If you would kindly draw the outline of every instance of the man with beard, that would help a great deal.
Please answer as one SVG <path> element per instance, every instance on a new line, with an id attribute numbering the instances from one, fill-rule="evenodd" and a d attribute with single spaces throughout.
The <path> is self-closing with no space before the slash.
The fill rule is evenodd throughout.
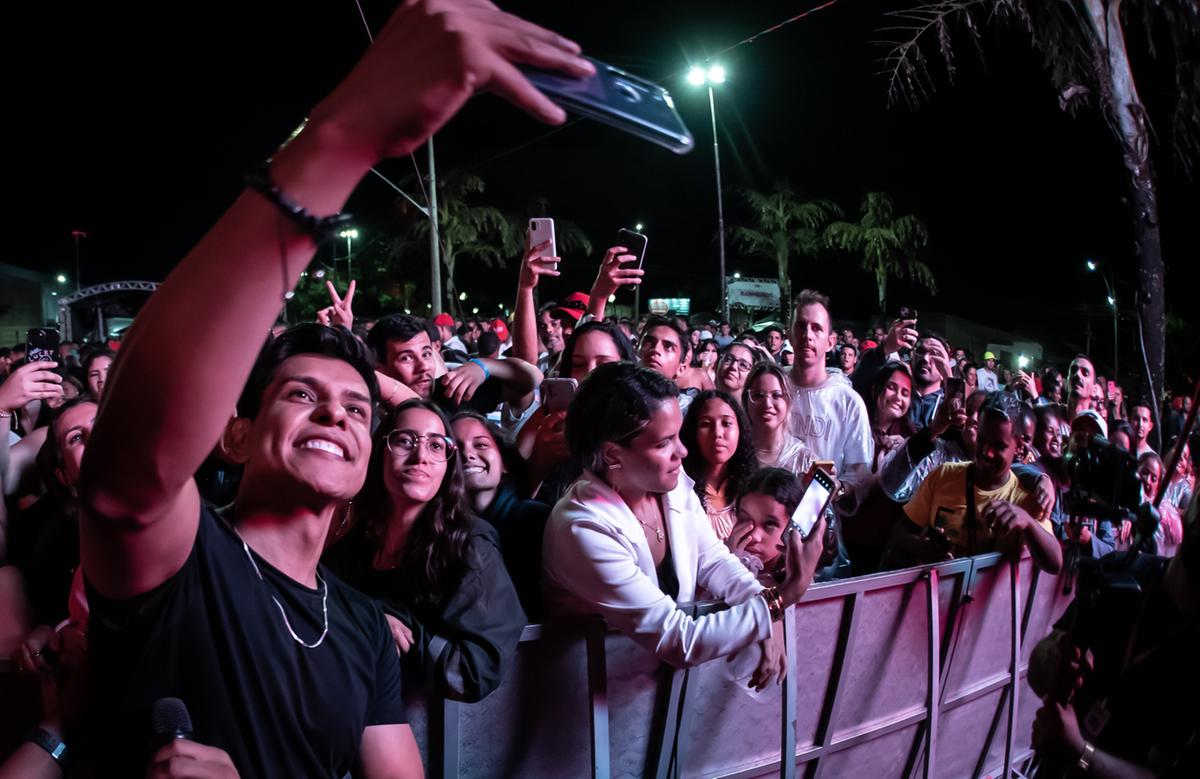
<path id="1" fill-rule="evenodd" d="M 913 351 L 912 369 L 913 375 L 913 385 L 912 400 L 909 411 L 909 418 L 917 430 L 928 425 L 943 398 L 942 381 L 950 375 L 950 367 L 947 344 L 943 339 L 933 333 L 924 333 L 918 339 Z"/>
<path id="2" fill-rule="evenodd" d="M 504 400 L 520 412 L 530 405 L 534 388 L 540 385 L 542 377 L 537 369 L 520 359 L 472 358 L 458 368 L 437 378 L 438 359 L 424 319 L 404 314 L 391 314 L 379 320 L 367 335 L 367 345 L 373 349 L 377 362 L 376 369 L 387 378 L 400 382 L 421 399 L 433 399 L 451 414 L 462 408 L 488 414 Z M 391 405 L 389 398 L 384 395 L 384 403 Z"/>
<path id="3" fill-rule="evenodd" d="M 1144 454 L 1148 452 L 1154 453 L 1154 449 L 1149 444 L 1149 437 L 1154 428 L 1154 424 L 1150 402 L 1144 399 L 1140 399 L 1132 405 L 1130 412 L 1130 422 L 1132 433 L 1130 451 L 1140 458 Z"/>
<path id="4" fill-rule="evenodd" d="M 1078 354 L 1072 360 L 1069 367 L 1067 385 L 1068 389 L 1067 410 L 1066 417 L 1073 420 L 1081 411 L 1092 409 L 1092 390 L 1095 379 L 1095 370 L 1092 362 L 1086 355 Z"/>

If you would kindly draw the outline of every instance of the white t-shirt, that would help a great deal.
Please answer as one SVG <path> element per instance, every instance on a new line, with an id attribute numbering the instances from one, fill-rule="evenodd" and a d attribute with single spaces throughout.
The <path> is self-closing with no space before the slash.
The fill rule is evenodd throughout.
<path id="1" fill-rule="evenodd" d="M 812 388 L 797 387 L 789 377 L 793 398 L 791 413 L 792 432 L 821 460 L 832 460 L 839 475 L 859 464 L 869 469 L 873 458 L 873 441 L 864 402 L 843 374 L 829 375 L 822 385 Z"/>
<path id="2" fill-rule="evenodd" d="M 977 370 L 977 386 L 978 390 L 990 392 L 999 390 L 999 383 L 997 374 L 985 367 L 979 367 Z"/>

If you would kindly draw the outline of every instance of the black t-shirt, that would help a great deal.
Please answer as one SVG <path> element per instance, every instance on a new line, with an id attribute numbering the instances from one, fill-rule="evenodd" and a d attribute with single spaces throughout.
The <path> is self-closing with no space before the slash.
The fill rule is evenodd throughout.
<path id="1" fill-rule="evenodd" d="M 227 751 L 242 777 L 342 777 L 353 767 L 366 726 L 405 722 L 396 649 L 379 607 L 322 568 L 317 569 L 328 588 L 328 632 L 320 646 L 308 650 L 289 635 L 280 607 L 297 635 L 311 645 L 324 628 L 322 586 L 310 590 L 281 573 L 256 554 L 253 558 L 264 579 L 260 580 L 239 538 L 224 521 L 203 507 L 193 551 L 180 571 L 154 590 L 123 602 L 105 599 L 88 586 L 92 709 L 87 752 L 94 758 L 97 777 L 144 776 L 150 754 L 150 707 L 160 697 L 178 697 L 188 706 L 196 741 Z"/>
<path id="2" fill-rule="evenodd" d="M 23 574 L 36 625 L 55 625 L 68 616 L 68 599 L 73 578 L 80 559 L 77 513 L 75 507 L 55 491 L 44 495 L 31 506 L 11 517 L 9 531 L 9 562 L 15 564 Z"/>

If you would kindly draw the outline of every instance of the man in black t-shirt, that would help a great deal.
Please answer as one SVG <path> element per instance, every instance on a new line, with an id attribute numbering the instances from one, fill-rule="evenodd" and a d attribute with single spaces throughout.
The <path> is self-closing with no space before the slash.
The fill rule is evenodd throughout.
<path id="1" fill-rule="evenodd" d="M 107 381 L 105 402 L 84 456 L 79 483 L 81 554 L 92 610 L 88 636 L 92 662 L 91 732 L 84 735 L 98 777 L 158 776 L 325 777 L 414 777 L 422 774 L 419 752 L 399 705 L 398 661 L 382 613 L 317 566 L 332 525 L 344 522 L 346 503 L 363 485 L 371 453 L 371 423 L 378 387 L 366 350 L 343 328 L 306 325 L 282 336 L 258 359 L 258 336 L 274 324 L 281 302 L 315 253 L 315 239 L 338 226 L 324 217 L 338 212 L 362 177 L 383 158 L 407 155 L 452 117 L 477 88 L 497 92 L 545 121 L 561 123 L 566 115 L 518 74 L 513 61 L 581 77 L 595 72 L 573 43 L 485 4 L 438 0 L 418 0 L 399 6 L 360 65 L 311 113 L 308 125 L 283 148 L 141 309 Z M 204 510 L 192 476 L 220 437 L 235 402 L 239 412 L 226 433 L 226 449 L 246 467 L 235 505 L 225 521 Z M 179 696 L 190 709 L 196 740 L 175 741 L 151 754 L 147 713 L 154 699 Z M 176 346 L 181 332 L 190 333 L 188 349 Z"/>

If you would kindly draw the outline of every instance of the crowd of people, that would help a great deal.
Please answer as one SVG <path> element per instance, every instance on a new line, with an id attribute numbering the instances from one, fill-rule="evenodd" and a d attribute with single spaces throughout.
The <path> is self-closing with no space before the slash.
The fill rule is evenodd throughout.
<path id="1" fill-rule="evenodd" d="M 781 616 L 814 582 L 1000 550 L 1056 574 L 1067 553 L 1097 558 L 1134 542 L 1129 522 L 1075 516 L 1065 455 L 1074 437 L 1108 439 L 1135 456 L 1145 502 L 1165 494 L 1150 551 L 1170 556 L 1181 543 L 1196 478 L 1183 428 L 1188 398 L 1171 400 L 1155 450 L 1154 408 L 1101 377 L 1085 354 L 1061 372 L 1012 371 L 902 317 L 861 334 L 839 324 L 828 296 L 801 291 L 784 325 L 735 332 L 729 322 L 693 322 L 675 315 L 607 317 L 609 297 L 644 278 L 624 246 L 607 249 L 591 290 L 537 305 L 558 267 L 546 244 L 527 247 L 511 321 L 389 314 L 371 322 L 355 319 L 353 282 L 306 324 L 276 325 L 280 301 L 312 256 L 327 214 L 338 212 L 361 175 L 381 157 L 407 153 L 445 122 L 477 88 L 490 88 L 547 122 L 563 115 L 512 68 L 522 62 L 584 75 L 592 68 L 570 41 L 482 4 L 417 1 L 399 9 L 367 56 L 151 298 L 120 345 L 62 344 L 55 361 L 26 361 L 21 346 L 0 352 L 0 417 L 8 431 L 0 451 L 0 630 L 19 673 L 38 674 L 47 687 L 39 729 L 0 766 L 0 776 L 57 776 L 66 750 L 95 775 L 264 776 L 418 776 L 423 769 L 399 696 L 411 684 L 460 701 L 479 701 L 503 683 L 526 623 L 596 613 L 668 664 L 682 667 L 746 652 L 747 685 L 762 690 L 785 673 Z M 149 707 L 165 695 L 183 699 L 190 709 L 196 738 L 151 748 L 142 735 Z M 818 469 L 837 481 L 833 496 L 805 535 L 792 519 Z M 681 603 L 722 600 L 729 608 L 695 618 Z"/>

